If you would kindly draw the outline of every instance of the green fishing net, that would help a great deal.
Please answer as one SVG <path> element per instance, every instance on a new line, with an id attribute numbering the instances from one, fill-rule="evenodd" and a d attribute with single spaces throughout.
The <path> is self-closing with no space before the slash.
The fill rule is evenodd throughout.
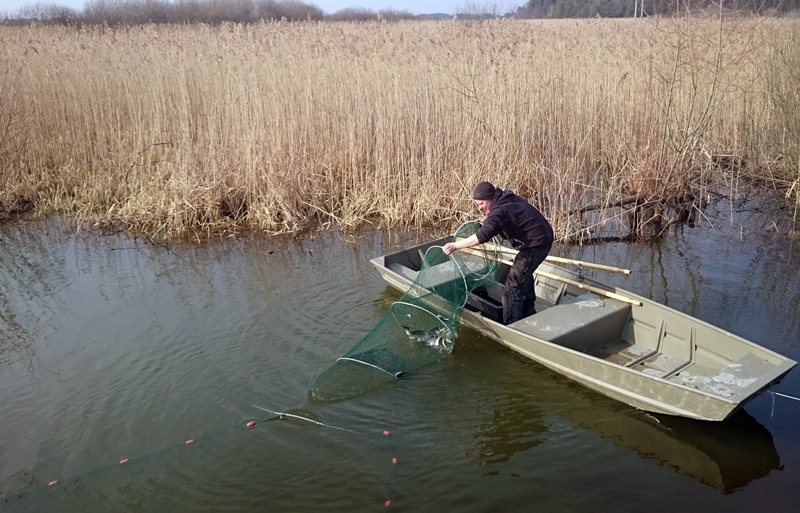
<path id="1" fill-rule="evenodd" d="M 499 267 L 499 256 L 495 250 L 483 246 L 457 251 L 448 256 L 444 254 L 441 246 L 432 246 L 425 252 L 421 268 L 416 278 L 400 299 L 393 303 L 381 320 L 361 341 L 313 380 L 309 389 L 309 399 L 315 402 L 334 402 L 362 394 L 370 390 L 393 382 L 405 373 L 440 360 L 450 354 L 455 344 L 460 316 L 471 292 L 491 280 L 495 280 Z M 480 227 L 479 223 L 472 222 L 461 225 L 452 238 L 458 240 L 474 234 Z"/>

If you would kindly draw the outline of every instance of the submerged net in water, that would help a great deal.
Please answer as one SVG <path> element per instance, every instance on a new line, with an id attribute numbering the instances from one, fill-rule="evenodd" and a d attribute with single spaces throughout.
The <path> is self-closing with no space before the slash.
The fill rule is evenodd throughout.
<path id="1" fill-rule="evenodd" d="M 349 351 L 312 381 L 309 391 L 309 399 L 316 402 L 331 402 L 349 398 L 394 381 L 403 374 L 446 357 L 453 349 L 461 314 L 471 292 L 490 280 L 495 280 L 499 266 L 497 251 L 482 246 L 445 255 L 440 246 L 433 246 L 427 250 L 417 277 L 402 297 L 391 305 L 388 311 L 373 329 Z M 479 229 L 479 224 L 472 222 L 461 226 L 454 235 L 454 240 L 469 237 Z"/>

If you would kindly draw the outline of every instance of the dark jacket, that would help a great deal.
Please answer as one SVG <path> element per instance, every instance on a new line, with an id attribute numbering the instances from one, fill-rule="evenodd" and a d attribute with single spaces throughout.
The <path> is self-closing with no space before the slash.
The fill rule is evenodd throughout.
<path id="1" fill-rule="evenodd" d="M 485 243 L 493 237 L 498 235 L 507 240 L 517 249 L 533 249 L 547 247 L 553 243 L 553 230 L 549 223 L 542 214 L 525 200 L 511 191 L 505 191 L 498 188 L 493 199 L 492 207 L 483 224 L 476 235 L 480 243 Z"/>

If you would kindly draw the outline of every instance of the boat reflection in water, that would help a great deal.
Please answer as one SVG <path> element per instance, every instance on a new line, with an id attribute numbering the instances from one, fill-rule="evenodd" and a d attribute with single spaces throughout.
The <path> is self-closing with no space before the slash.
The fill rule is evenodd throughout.
<path id="1" fill-rule="evenodd" d="M 780 469 L 780 460 L 770 432 L 743 408 L 722 422 L 708 422 L 635 410 L 568 383 L 559 383 L 562 378 L 550 379 L 540 375 L 531 380 L 531 394 L 527 400 L 511 401 L 519 404 L 495 411 L 488 428 L 472 435 L 475 446 L 473 457 L 482 465 L 510 459 L 512 455 L 534 448 L 549 439 L 548 431 L 555 431 L 556 418 L 606 439 L 611 439 L 616 448 L 630 450 L 643 459 L 651 460 L 682 475 L 690 476 L 699 482 L 729 494 L 741 489 L 751 482 L 766 476 L 773 470 Z M 535 402 L 546 407 L 531 407 L 530 397 L 536 397 Z M 516 409 L 527 402 L 528 408 Z"/>
<path id="2" fill-rule="evenodd" d="M 656 426 L 661 433 L 643 441 L 640 437 L 645 428 L 633 430 L 621 436 L 618 446 L 629 447 L 642 457 L 654 459 L 679 473 L 688 475 L 727 494 L 743 488 L 752 481 L 766 476 L 773 470 L 780 468 L 780 461 L 770 432 L 745 410 L 740 410 L 722 423 L 707 423 L 682 418 L 659 415 L 660 426 Z"/>

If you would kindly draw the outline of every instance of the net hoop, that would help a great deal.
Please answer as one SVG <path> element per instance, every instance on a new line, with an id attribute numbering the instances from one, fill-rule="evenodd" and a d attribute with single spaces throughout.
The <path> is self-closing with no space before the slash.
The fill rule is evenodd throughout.
<path id="1" fill-rule="evenodd" d="M 395 301 L 390 308 L 390 310 L 394 318 L 398 325 L 402 327 L 405 325 L 399 320 L 395 314 L 395 310 L 394 305 L 401 305 L 418 309 L 426 313 L 437 320 L 439 323 L 451 333 L 451 335 L 456 335 L 452 328 L 445 323 L 440 317 L 439 315 L 435 314 L 429 310 L 415 304 L 403 301 Z"/>
<path id="2" fill-rule="evenodd" d="M 498 260 L 497 256 L 498 250 L 496 249 L 488 249 L 485 245 L 480 245 L 482 246 L 481 250 L 487 253 L 493 253 L 493 260 Z M 456 234 L 460 233 L 464 227 L 472 224 L 476 224 L 480 225 L 481 223 L 474 221 L 468 221 L 461 224 L 458 228 L 455 233 Z M 481 279 L 485 279 L 496 271 L 493 269 L 487 268 L 485 273 L 479 276 Z M 461 268 L 459 264 L 459 269 L 462 275 L 462 276 L 466 276 L 465 270 Z"/>
<path id="3" fill-rule="evenodd" d="M 469 290 L 466 278 L 464 271 L 455 258 L 451 255 L 446 255 L 449 259 L 453 263 L 460 274 L 465 291 Z M 428 248 L 425 253 L 424 258 L 425 262 L 429 261 L 428 260 L 427 255 L 432 249 L 437 248 L 443 252 L 442 246 L 435 245 Z M 437 293 L 434 289 L 432 292 Z M 464 307 L 463 304 L 458 306 Z"/>
<path id="4" fill-rule="evenodd" d="M 393 373 L 376 365 L 354 358 L 348 357 L 342 357 L 337 358 L 336 362 L 344 361 L 348 361 L 357 363 L 362 364 L 375 369 L 383 372 L 391 376 L 396 379 L 397 379 L 400 373 Z"/>

